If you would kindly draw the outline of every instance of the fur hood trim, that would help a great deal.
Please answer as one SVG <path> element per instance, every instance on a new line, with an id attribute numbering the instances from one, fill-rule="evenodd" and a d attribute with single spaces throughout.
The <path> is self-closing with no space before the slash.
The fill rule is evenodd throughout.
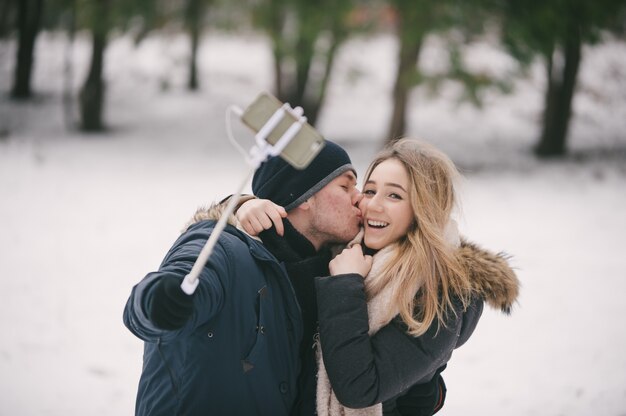
<path id="1" fill-rule="evenodd" d="M 208 206 L 198 208 L 195 213 L 182 230 L 183 233 L 189 229 L 193 225 L 202 221 L 208 220 L 219 221 L 228 204 L 228 197 L 224 200 L 219 202 L 215 202 Z M 235 215 L 231 213 L 226 223 L 233 226 L 254 240 L 261 241 L 258 236 L 249 235 L 241 226 Z M 239 207 L 245 202 L 250 199 L 254 199 L 254 196 L 242 195 L 239 200 L 237 208 Z"/>
<path id="2" fill-rule="evenodd" d="M 195 213 L 182 230 L 183 233 L 191 226 L 202 221 L 209 220 L 218 221 L 228 204 L 229 200 L 232 196 L 230 196 L 219 202 L 214 202 L 208 206 L 199 207 Z M 231 214 L 228 219 L 227 223 L 245 232 L 241 227 L 235 215 Z M 236 207 L 235 211 L 245 202 L 256 197 L 249 195 L 241 195 Z"/>
<path id="3" fill-rule="evenodd" d="M 510 314 L 511 310 L 519 295 L 520 283 L 515 273 L 508 263 L 510 257 L 504 253 L 495 254 L 481 248 L 475 244 L 463 239 L 458 250 L 459 260 L 461 264 L 469 273 L 469 277 L 472 284 L 472 288 L 475 293 L 484 298 L 485 302 L 494 309 L 499 309 L 506 314 Z"/>
<path id="4" fill-rule="evenodd" d="M 191 226 L 202 221 L 209 220 L 213 220 L 218 221 L 220 218 L 226 207 L 226 204 L 220 203 L 214 203 L 209 206 L 199 207 L 195 213 L 185 226 L 183 229 L 183 233 Z M 232 213 L 229 217 L 227 222 L 229 225 L 238 226 L 238 222 L 235 216 Z"/>

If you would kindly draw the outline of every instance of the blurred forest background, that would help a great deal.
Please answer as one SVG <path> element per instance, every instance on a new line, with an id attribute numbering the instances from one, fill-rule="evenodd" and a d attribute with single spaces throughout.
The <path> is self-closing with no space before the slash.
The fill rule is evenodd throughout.
<path id="1" fill-rule="evenodd" d="M 382 142 L 395 139 L 406 134 L 411 91 L 420 86 L 435 95 L 442 84 L 452 81 L 462 86 L 459 99 L 483 107 L 485 91 L 496 90 L 504 94 L 513 93 L 515 80 L 527 76 L 530 64 L 540 62 L 545 77 L 541 125 L 531 150 L 540 158 L 563 157 L 568 151 L 568 129 L 573 115 L 572 104 L 576 93 L 579 70 L 585 58 L 583 47 L 601 44 L 607 40 L 624 42 L 626 31 L 626 2 L 622 0 L 553 0 L 535 1 L 513 0 L 319 0 L 79 0 L 3 0 L 0 4 L 0 41 L 16 41 L 15 56 L 2 56 L 13 63 L 13 78 L 10 93 L 11 100 L 29 100 L 38 93 L 31 80 L 34 68 L 43 61 L 36 54 L 36 42 L 42 31 L 60 33 L 66 37 L 63 102 L 66 127 L 87 132 L 100 132 L 116 122 L 104 118 L 107 102 L 106 51 L 111 39 L 128 36 L 138 45 L 158 33 L 185 33 L 188 39 L 187 72 L 187 88 L 192 91 L 212 87 L 202 76 L 198 56 L 203 36 L 211 29 L 230 32 L 252 33 L 269 38 L 273 60 L 273 93 L 283 101 L 302 106 L 310 122 L 314 125 L 324 108 L 338 50 L 348 40 L 356 36 L 392 33 L 397 41 L 397 62 L 392 89 L 388 92 L 392 107 Z M 516 63 L 505 72 L 474 71 L 466 64 L 465 51 L 476 40 L 485 38 L 505 51 Z M 79 91 L 74 91 L 76 73 L 71 50 L 78 34 L 89 37 L 92 48 L 88 70 L 81 81 Z M 446 64 L 438 71 L 420 70 L 421 52 L 428 36 L 436 36 L 443 42 L 441 49 L 446 54 Z M 2 135 L 10 135 L 5 126 Z M 165 80 L 161 88 L 169 88 Z"/>

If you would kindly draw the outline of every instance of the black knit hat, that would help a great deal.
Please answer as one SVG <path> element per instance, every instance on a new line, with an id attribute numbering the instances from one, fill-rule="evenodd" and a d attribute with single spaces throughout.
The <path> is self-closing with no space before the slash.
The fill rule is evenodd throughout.
<path id="1" fill-rule="evenodd" d="M 282 206 L 288 211 L 300 205 L 334 179 L 347 171 L 356 172 L 346 151 L 338 145 L 326 139 L 325 146 L 305 170 L 297 170 L 278 156 L 272 157 L 266 161 L 256 170 L 252 182 L 252 193 L 259 198 L 268 199 L 277 204 Z"/>

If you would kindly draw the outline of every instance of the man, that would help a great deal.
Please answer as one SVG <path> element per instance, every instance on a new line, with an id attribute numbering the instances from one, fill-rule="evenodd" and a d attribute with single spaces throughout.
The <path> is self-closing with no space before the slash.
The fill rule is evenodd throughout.
<path id="1" fill-rule="evenodd" d="M 157 271 L 149 274 L 134 287 L 124 310 L 124 322 L 131 332 L 145 341 L 143 370 L 139 385 L 136 407 L 136 415 L 278 415 L 314 413 L 315 375 L 316 367 L 312 350 L 316 311 L 313 277 L 328 273 L 329 252 L 325 247 L 332 243 L 344 243 L 352 239 L 359 230 L 360 212 L 356 207 L 360 195 L 356 188 L 356 173 L 345 150 L 329 141 L 307 169 L 298 172 L 280 158 L 269 159 L 255 173 L 252 186 L 254 194 L 286 207 L 285 235 L 281 237 L 273 229 L 261 234 L 262 243 L 231 225 L 226 227 L 200 276 L 197 291 L 189 297 L 179 288 L 183 278 L 190 270 L 219 218 L 220 205 L 196 214 L 192 223 L 173 245 Z"/>

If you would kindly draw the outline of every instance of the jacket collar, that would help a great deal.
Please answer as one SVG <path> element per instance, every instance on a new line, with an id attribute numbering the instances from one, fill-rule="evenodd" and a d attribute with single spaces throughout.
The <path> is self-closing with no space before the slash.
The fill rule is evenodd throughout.
<path id="1" fill-rule="evenodd" d="M 318 254 L 312 243 L 303 235 L 297 230 L 293 226 L 288 219 L 283 219 L 284 229 L 284 236 L 277 235 L 275 228 L 273 227 L 260 233 L 260 238 L 267 249 L 277 258 L 281 261 L 289 263 L 293 263 L 316 256 Z"/>

